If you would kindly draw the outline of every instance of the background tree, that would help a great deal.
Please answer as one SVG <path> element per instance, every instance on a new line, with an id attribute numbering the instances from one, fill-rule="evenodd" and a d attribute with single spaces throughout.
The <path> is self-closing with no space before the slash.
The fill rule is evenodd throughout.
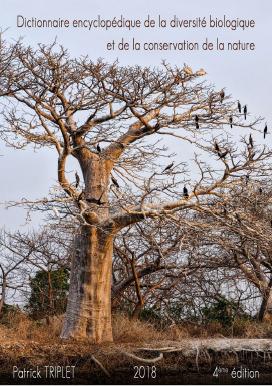
<path id="1" fill-rule="evenodd" d="M 1 302 L 2 306 L 5 304 L 7 297 L 11 300 L 12 297 L 21 304 L 28 302 L 32 304 L 30 307 L 35 308 L 32 303 L 35 302 L 32 298 L 38 299 L 38 286 L 40 289 L 41 294 L 39 303 L 45 303 L 48 307 L 48 314 L 54 314 L 60 306 L 55 304 L 62 302 L 64 295 L 61 291 L 65 291 L 65 278 L 67 286 L 67 276 L 70 268 L 69 255 L 70 242 L 68 232 L 65 233 L 65 238 L 63 238 L 64 234 L 59 231 L 58 235 L 51 227 L 47 227 L 41 230 L 27 233 L 2 231 L 0 238 L 0 268 L 2 275 L 0 274 L 0 282 L 2 290 Z M 60 284 L 56 284 L 58 275 L 60 280 Z M 36 291 L 33 296 L 33 286 Z M 60 291 L 55 291 L 57 287 Z M 44 302 L 40 299 L 44 297 Z M 65 304 L 67 300 L 63 300 Z M 32 299 L 30 302 L 29 297 Z"/>
<path id="2" fill-rule="evenodd" d="M 33 318 L 36 319 L 48 318 L 50 316 L 63 314 L 65 310 L 67 302 L 67 297 L 69 285 L 68 281 L 69 275 L 69 271 L 65 268 L 61 268 L 48 271 L 37 271 L 34 277 L 30 281 L 30 286 L 31 292 L 27 308 Z"/>
<path id="3" fill-rule="evenodd" d="M 18 293 L 22 293 L 26 290 L 27 282 L 25 277 L 22 273 L 22 267 L 26 262 L 32 252 L 31 248 L 25 256 L 25 254 L 17 253 L 17 249 L 11 234 L 10 234 L 3 229 L 0 234 L 0 288 L 1 290 L 0 295 L 0 316 L 6 305 L 8 301 L 11 302 L 15 297 L 15 302 L 19 300 L 20 296 L 17 297 Z"/>
<path id="4" fill-rule="evenodd" d="M 267 314 L 271 314 L 272 310 L 272 281 L 271 240 L 271 220 L 272 216 L 271 209 L 271 188 L 269 178 L 265 179 L 259 178 L 255 180 L 251 178 L 247 175 L 241 179 L 240 184 L 234 188 L 225 199 L 223 210 L 222 205 L 215 202 L 215 209 L 203 215 L 201 221 L 205 221 L 209 230 L 202 238 L 200 249 L 206 244 L 206 254 L 209 260 L 212 260 L 231 270 L 239 271 L 238 276 L 241 282 L 246 280 L 258 290 L 262 299 L 258 316 L 260 320 L 263 320 Z"/>
<path id="5" fill-rule="evenodd" d="M 0 66 L 0 91 L 2 108 L 1 137 L 10 145 L 21 148 L 31 144 L 37 147 L 53 147 L 58 155 L 57 169 L 58 181 L 66 196 L 56 197 L 56 203 L 74 202 L 74 210 L 62 213 L 52 204 L 52 200 L 43 199 L 37 203 L 52 209 L 57 217 L 64 215 L 79 224 L 74 243 L 67 311 L 62 333 L 63 338 L 88 336 L 93 342 L 112 341 L 111 316 L 111 287 L 113 240 L 121 230 L 136 223 L 160 217 L 170 217 L 175 221 L 176 212 L 208 206 L 212 196 L 219 197 L 236 183 L 237 176 L 249 171 L 253 174 L 257 172 L 256 164 L 266 170 L 262 163 L 270 154 L 264 149 L 254 150 L 242 143 L 240 149 L 235 148 L 231 140 L 229 120 L 231 115 L 234 129 L 245 126 L 243 118 L 230 98 L 202 81 L 203 72 L 188 70 L 188 66 L 174 69 L 164 62 L 159 68 L 123 67 L 101 61 L 94 62 L 87 57 L 77 59 L 71 58 L 63 47 L 41 45 L 35 50 L 20 43 L 12 45 L 2 42 L 0 56 L 8 60 L 8 66 Z M 181 163 L 161 139 L 168 136 L 192 146 L 192 154 L 196 151 L 194 166 L 198 171 L 192 176 L 193 165 L 186 159 Z M 70 155 L 78 161 L 78 174 L 72 182 L 68 177 L 66 163 Z M 253 128 L 258 120 L 246 124 Z"/>

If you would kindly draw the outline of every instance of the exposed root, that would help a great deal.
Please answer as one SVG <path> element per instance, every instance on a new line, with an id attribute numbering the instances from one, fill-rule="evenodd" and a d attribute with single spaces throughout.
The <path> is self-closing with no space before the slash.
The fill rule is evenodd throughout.
<path id="1" fill-rule="evenodd" d="M 207 364 L 208 362 L 211 369 L 214 358 L 217 354 L 224 356 L 229 361 L 234 361 L 238 364 L 240 360 L 253 362 L 255 358 L 263 360 L 264 363 L 271 360 L 272 348 L 272 344 L 270 340 L 259 339 L 249 340 L 241 340 L 237 339 L 233 340 L 223 338 L 216 340 L 209 339 L 196 342 L 192 340 L 186 341 L 181 345 L 174 346 L 171 345 L 163 347 L 137 347 L 138 352 L 139 351 L 153 352 L 161 355 L 153 360 L 136 357 L 135 355 L 126 353 L 126 355 L 143 362 L 147 363 L 151 363 L 161 360 L 163 353 L 166 357 L 167 353 L 182 352 L 183 357 L 189 357 L 194 358 L 197 371 L 200 372 L 200 362 L 202 358 Z"/>
<path id="2" fill-rule="evenodd" d="M 91 355 L 91 359 L 99 366 L 104 373 L 105 374 L 109 377 L 111 377 L 110 373 L 109 373 L 100 361 L 96 358 L 95 357 L 94 355 Z"/>
<path id="3" fill-rule="evenodd" d="M 161 360 L 162 358 L 163 360 L 163 353 L 159 353 L 161 354 L 157 357 L 152 359 L 150 358 L 148 359 L 142 358 L 130 353 L 122 351 L 123 354 L 127 356 L 137 360 L 144 363 L 155 363 Z"/>
<path id="4" fill-rule="evenodd" d="M 209 363 L 210 369 L 212 364 L 212 359 L 208 351 L 209 350 L 204 349 L 203 352 L 203 353 L 205 357 L 205 359 L 206 357 Z"/>
<path id="5" fill-rule="evenodd" d="M 195 358 L 197 370 L 199 373 L 199 354 L 200 352 L 198 346 L 196 349 L 196 360 Z"/>
<path id="6" fill-rule="evenodd" d="M 173 346 L 171 347 L 152 348 L 151 347 L 143 348 L 145 347 L 141 348 L 137 348 L 137 350 L 142 351 L 149 351 L 154 352 L 152 351 L 165 352 L 182 351 L 183 349 L 184 348 L 179 348 Z"/>

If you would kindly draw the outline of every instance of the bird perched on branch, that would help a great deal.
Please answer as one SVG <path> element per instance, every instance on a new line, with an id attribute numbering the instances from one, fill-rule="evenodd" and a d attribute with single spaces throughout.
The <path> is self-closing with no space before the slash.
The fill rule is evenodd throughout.
<path id="1" fill-rule="evenodd" d="M 185 64 L 184 63 L 184 67 L 183 69 L 185 74 L 189 76 L 193 75 L 193 71 L 192 68 Z"/>
<path id="2" fill-rule="evenodd" d="M 219 155 L 220 153 L 220 148 L 217 142 L 215 140 L 214 145 L 215 150 Z"/>
<path id="3" fill-rule="evenodd" d="M 224 159 L 228 153 L 230 151 L 227 150 L 223 152 L 224 153 L 220 152 L 218 154 L 220 159 Z"/>
<path id="4" fill-rule="evenodd" d="M 195 115 L 195 121 L 196 129 L 199 129 L 199 119 L 198 115 Z"/>
<path id="5" fill-rule="evenodd" d="M 246 186 L 248 183 L 250 178 L 248 174 L 245 176 Z"/>
<path id="6" fill-rule="evenodd" d="M 244 116 L 245 121 L 246 120 L 247 112 L 247 105 L 245 105 L 243 110 Z"/>
<path id="7" fill-rule="evenodd" d="M 222 103 L 225 97 L 225 93 L 223 89 L 222 89 L 220 93 L 220 102 Z"/>
<path id="8" fill-rule="evenodd" d="M 92 198 L 86 198 L 86 200 L 87 202 L 95 204 L 100 206 L 101 205 L 105 204 L 106 203 L 101 201 L 101 200 L 104 193 L 105 192 L 102 192 L 99 198 L 100 199 Z"/>
<path id="9" fill-rule="evenodd" d="M 242 110 L 240 101 L 238 99 L 238 104 L 237 105 L 239 113 L 241 113 Z"/>
<path id="10" fill-rule="evenodd" d="M 120 187 L 116 179 L 112 176 L 111 177 L 112 182 L 117 188 L 121 188 Z"/>
<path id="11" fill-rule="evenodd" d="M 59 218 L 60 218 L 60 214 L 57 208 L 55 207 L 52 208 L 54 212 L 56 217 Z"/>
<path id="12" fill-rule="evenodd" d="M 86 196 L 84 191 L 82 191 L 79 195 L 77 199 L 79 201 L 77 202 L 84 200 L 85 200 Z"/>
<path id="13" fill-rule="evenodd" d="M 196 70 L 196 75 L 199 76 L 203 76 L 207 74 L 205 70 L 202 68 L 200 68 L 197 72 Z"/>
<path id="14" fill-rule="evenodd" d="M 266 123 L 263 133 L 264 137 L 264 139 L 265 139 L 268 132 L 268 128 Z"/>
<path id="15" fill-rule="evenodd" d="M 254 145 L 252 136 L 250 133 L 249 138 L 249 143 L 251 147 L 252 149 Z"/>
<path id="16" fill-rule="evenodd" d="M 188 190 L 186 186 L 184 186 L 183 191 L 183 196 L 184 198 L 188 198 L 189 196 Z"/>
<path id="17" fill-rule="evenodd" d="M 125 148 L 125 145 L 121 142 L 117 142 L 119 146 L 123 149 Z"/>
<path id="18" fill-rule="evenodd" d="M 229 118 L 230 126 L 232 129 L 233 125 L 233 117 L 231 116 Z"/>
<path id="19" fill-rule="evenodd" d="M 174 167 L 174 162 L 171 163 L 165 167 L 165 170 L 164 168 L 163 173 L 171 169 L 172 169 L 173 165 Z"/>
<path id="20" fill-rule="evenodd" d="M 99 144 L 99 142 L 96 147 L 96 148 L 99 154 L 100 152 L 101 154 L 101 148 Z"/>
<path id="21" fill-rule="evenodd" d="M 78 187 L 80 182 L 80 178 L 77 172 L 75 172 L 75 177 L 76 181 L 75 185 L 76 189 Z"/>

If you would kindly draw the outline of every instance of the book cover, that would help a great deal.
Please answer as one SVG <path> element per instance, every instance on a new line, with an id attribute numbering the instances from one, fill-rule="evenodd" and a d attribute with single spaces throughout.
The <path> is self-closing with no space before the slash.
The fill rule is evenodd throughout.
<path id="1" fill-rule="evenodd" d="M 271 384 L 272 322 L 272 243 L 271 171 L 272 165 L 271 130 L 271 26 L 272 4 L 268 1 L 163 1 L 65 1 L 1 0 L 0 27 L 0 165 L 1 171 L 0 210 L 1 218 L 0 251 L 0 384 Z"/>

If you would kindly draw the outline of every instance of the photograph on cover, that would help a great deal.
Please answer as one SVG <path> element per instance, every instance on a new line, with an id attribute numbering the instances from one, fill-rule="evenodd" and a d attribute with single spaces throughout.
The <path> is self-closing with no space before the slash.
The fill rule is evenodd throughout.
<path id="1" fill-rule="evenodd" d="M 272 122 L 271 99 L 272 3 L 268 1 L 167 1 L 45 0 L 1 0 L 0 27 L 0 158 L 1 178 L 0 203 L 0 384 L 272 384 Z"/>

